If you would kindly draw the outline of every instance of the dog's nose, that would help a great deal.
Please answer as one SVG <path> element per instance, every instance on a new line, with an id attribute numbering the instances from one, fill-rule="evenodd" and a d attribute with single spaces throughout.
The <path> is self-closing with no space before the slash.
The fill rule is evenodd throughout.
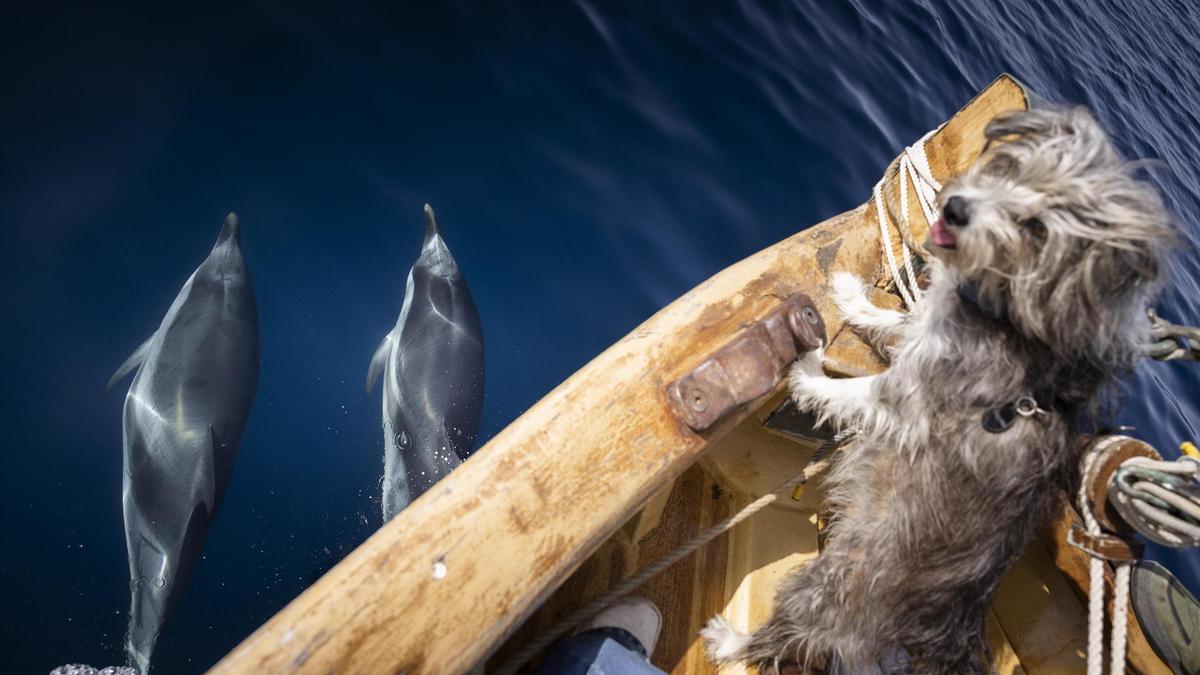
<path id="1" fill-rule="evenodd" d="M 952 196 L 947 201 L 942 209 L 942 213 L 946 223 L 958 227 L 964 227 L 968 225 L 969 217 L 968 205 L 965 199 L 959 196 Z"/>

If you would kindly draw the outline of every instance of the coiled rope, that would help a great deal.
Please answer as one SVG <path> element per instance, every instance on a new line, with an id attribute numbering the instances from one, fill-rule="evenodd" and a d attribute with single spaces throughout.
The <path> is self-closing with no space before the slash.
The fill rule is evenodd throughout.
<path id="1" fill-rule="evenodd" d="M 588 604 L 575 611 L 512 654 L 496 671 L 496 675 L 513 675 L 531 659 L 564 634 L 598 613 L 660 573 L 720 535 L 734 527 L 777 500 L 781 494 L 790 494 L 793 489 L 807 482 L 824 468 L 826 455 L 855 433 L 855 429 L 847 429 L 839 432 L 830 440 L 820 446 L 802 472 L 780 485 L 773 491 L 757 499 L 733 515 L 713 525 L 669 553 L 643 568 Z"/>
<path id="2" fill-rule="evenodd" d="M 912 265 L 913 250 L 916 246 L 910 225 L 908 202 L 908 183 L 911 179 L 926 225 L 931 226 L 939 216 L 936 201 L 937 192 L 941 190 L 941 184 L 932 174 L 924 147 L 929 138 L 942 128 L 940 126 L 927 133 L 911 146 L 906 147 L 900 156 L 897 171 L 900 182 L 899 188 L 901 219 L 902 223 L 895 226 L 900 235 L 904 269 L 908 277 L 902 277 L 893 249 L 890 230 L 891 220 L 884 205 L 883 186 L 889 171 L 877 182 L 873 189 L 874 202 L 881 235 L 881 243 L 889 269 L 898 291 L 910 310 L 920 298 L 922 293 L 917 283 L 914 269 Z"/>
<path id="3" fill-rule="evenodd" d="M 1089 561 L 1087 675 L 1103 675 L 1103 634 L 1105 589 L 1104 584 L 1104 561 L 1093 555 Z M 1125 659 L 1131 562 L 1114 561 L 1115 575 L 1110 653 L 1110 673 L 1123 673 L 1125 669 Z M 1119 441 L 1119 437 L 1114 437 L 1104 442 L 1095 444 L 1083 458 L 1080 486 L 1077 497 L 1079 509 L 1088 534 L 1099 537 L 1102 533 L 1101 528 L 1092 511 L 1088 491 L 1090 473 L 1101 451 L 1110 443 Z"/>

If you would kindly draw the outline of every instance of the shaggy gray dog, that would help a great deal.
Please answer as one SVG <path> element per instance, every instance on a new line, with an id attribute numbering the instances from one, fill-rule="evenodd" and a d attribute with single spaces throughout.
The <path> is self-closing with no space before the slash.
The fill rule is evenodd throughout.
<path id="1" fill-rule="evenodd" d="M 861 280 L 844 273 L 833 278 L 834 296 L 847 322 L 892 357 L 890 369 L 876 376 L 834 380 L 823 375 L 821 354 L 809 354 L 794 366 L 789 384 L 796 404 L 839 427 L 859 426 L 861 432 L 826 479 L 835 514 L 823 554 L 782 581 L 772 618 L 750 635 L 741 635 L 719 616 L 702 631 L 712 659 L 719 663 L 746 662 L 767 673 L 786 661 L 817 664 L 836 656 L 851 674 L 903 649 L 912 673 L 990 673 L 984 619 L 1000 578 L 1029 542 L 1053 503 L 1056 487 L 1069 482 L 1079 459 L 1076 438 L 1083 422 L 1104 411 L 1119 377 L 1133 369 L 1147 334 L 1146 308 L 1163 266 L 1162 255 L 1174 235 L 1158 193 L 1132 176 L 1133 165 L 1121 161 L 1095 119 L 1084 109 L 1041 109 L 999 116 L 985 128 L 990 148 L 967 173 L 946 186 L 939 196 L 942 218 L 932 226 L 931 285 L 911 314 L 877 308 L 867 301 Z"/>

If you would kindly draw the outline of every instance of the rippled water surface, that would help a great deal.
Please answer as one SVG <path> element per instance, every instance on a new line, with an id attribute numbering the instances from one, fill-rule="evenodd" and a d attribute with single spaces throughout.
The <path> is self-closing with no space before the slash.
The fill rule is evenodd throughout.
<path id="1" fill-rule="evenodd" d="M 1009 71 L 1046 99 L 1090 105 L 1127 155 L 1161 159 L 1149 169 L 1177 213 L 1184 235 L 1161 310 L 1172 319 L 1200 324 L 1196 224 L 1200 215 L 1200 85 L 1196 54 L 1200 17 L 1187 2 L 882 2 L 813 0 L 784 4 L 745 2 L 458 4 L 435 9 L 412 3 L 318 11 L 268 1 L 234 8 L 15 9 L 3 24 L 5 160 L 0 164 L 0 281 L 3 443 L 0 500 L 8 552 L 0 560 L 5 609 L 0 637 L 7 672 L 42 672 L 67 661 L 119 663 L 129 597 L 120 498 L 122 386 L 106 392 L 106 378 L 157 325 L 182 282 L 208 251 L 225 211 L 237 209 L 259 303 L 263 365 L 257 400 L 222 512 L 158 657 L 159 673 L 201 672 L 378 527 L 379 401 L 361 388 L 374 346 L 396 319 L 406 272 L 420 245 L 422 202 L 437 206 L 446 237 L 470 283 L 486 329 L 488 390 L 481 439 L 486 440 L 560 381 L 663 305 L 720 269 L 811 224 L 858 205 L 898 150 L 944 120 L 1001 72 Z M 1139 371 L 1122 419 L 1164 451 L 1197 434 L 1200 369 L 1153 364 Z M 1166 557 L 1196 588 L 1195 557 Z"/>

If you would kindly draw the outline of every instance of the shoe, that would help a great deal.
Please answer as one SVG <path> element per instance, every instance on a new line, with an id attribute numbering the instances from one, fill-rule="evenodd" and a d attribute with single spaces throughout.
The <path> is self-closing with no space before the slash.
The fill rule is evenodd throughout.
<path id="1" fill-rule="evenodd" d="M 1139 624 L 1155 652 L 1175 673 L 1193 675 L 1200 672 L 1200 602 L 1163 566 L 1152 561 L 1140 561 L 1134 565 L 1131 575 L 1130 591 L 1133 609 Z"/>
<path id="2" fill-rule="evenodd" d="M 580 627 L 579 632 L 600 628 L 612 627 L 622 629 L 633 635 L 645 649 L 647 655 L 653 654 L 662 626 L 662 614 L 652 601 L 640 596 L 626 596 L 595 615 Z"/>

